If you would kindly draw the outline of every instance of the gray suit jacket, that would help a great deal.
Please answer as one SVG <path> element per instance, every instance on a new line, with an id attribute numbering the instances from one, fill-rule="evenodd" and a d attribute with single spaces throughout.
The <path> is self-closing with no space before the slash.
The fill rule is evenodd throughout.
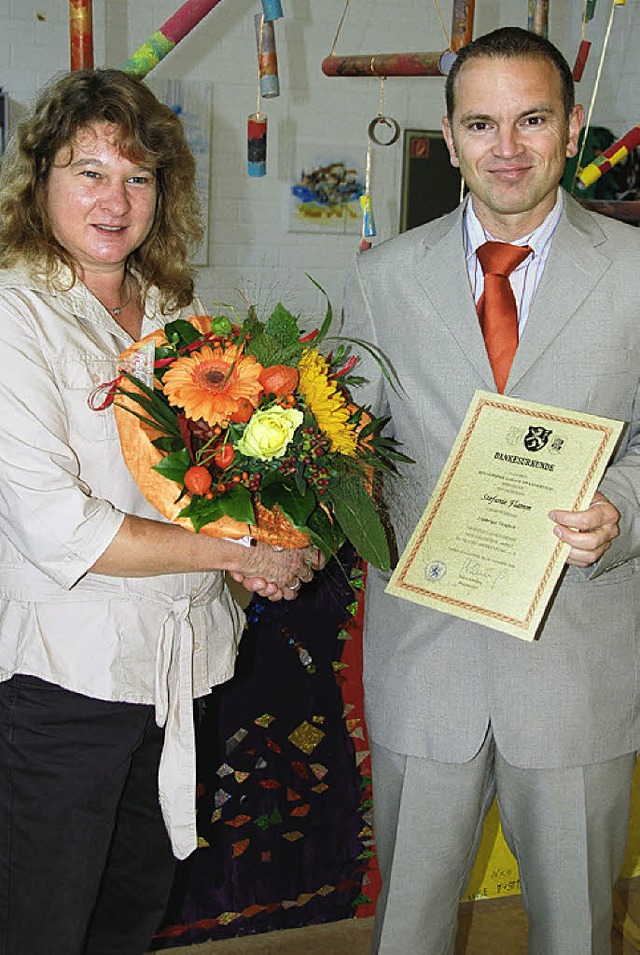
<path id="1" fill-rule="evenodd" d="M 537 402 L 624 420 L 627 424 L 615 461 L 608 469 L 600 489 L 620 509 L 622 533 L 593 570 L 566 568 L 538 637 L 532 644 L 383 593 L 389 575 L 370 570 L 367 594 L 365 634 L 365 692 L 368 723 L 373 740 L 393 750 L 453 762 L 467 761 L 478 751 L 490 720 L 501 752 L 514 766 L 549 767 L 583 764 L 634 751 L 640 746 L 640 419 L 640 231 L 585 211 L 568 197 L 513 365 L 505 393 Z M 461 206 L 450 215 L 401 235 L 357 257 L 347 278 L 343 334 L 376 342 L 398 372 L 408 395 L 399 398 L 387 385 L 373 362 L 363 359 L 368 385 L 356 393 L 379 413 L 391 412 L 394 434 L 417 464 L 387 491 L 401 549 L 425 507 L 476 389 L 496 390 L 475 310 L 464 259 Z"/>

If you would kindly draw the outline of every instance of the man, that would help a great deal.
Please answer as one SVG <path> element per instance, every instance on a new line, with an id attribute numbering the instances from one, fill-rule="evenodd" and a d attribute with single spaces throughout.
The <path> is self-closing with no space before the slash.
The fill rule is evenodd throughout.
<path id="1" fill-rule="evenodd" d="M 447 955 L 454 950 L 458 901 L 471 872 L 485 815 L 497 791 L 504 835 L 518 860 L 524 904 L 529 916 L 529 955 L 603 955 L 610 952 L 611 896 L 626 844 L 631 783 L 640 732 L 638 679 L 640 604 L 638 581 L 640 462 L 638 371 L 640 363 L 640 233 L 628 226 L 587 212 L 558 187 L 566 157 L 575 156 L 584 110 L 573 102 L 573 81 L 564 57 L 546 39 L 517 28 L 501 28 L 461 50 L 446 83 L 447 115 L 442 125 L 453 165 L 460 168 L 471 195 L 454 213 L 404 234 L 358 257 L 347 277 L 344 333 L 376 342 L 397 370 L 407 395 L 398 397 L 367 358 L 368 398 L 376 413 L 391 413 L 396 439 L 417 463 L 408 480 L 388 489 L 400 550 L 404 547 L 430 496 L 476 389 L 497 390 L 476 308 L 485 286 L 478 248 L 487 241 L 529 246 L 510 278 L 519 325 L 519 343 L 503 390 L 507 395 L 627 421 L 620 445 L 589 508 L 581 512 L 552 511 L 550 529 L 571 546 L 567 566 L 543 624 L 533 643 L 383 594 L 388 576 L 369 572 L 365 629 L 365 695 L 373 761 L 376 837 L 383 880 L 373 950 L 381 955 Z"/>

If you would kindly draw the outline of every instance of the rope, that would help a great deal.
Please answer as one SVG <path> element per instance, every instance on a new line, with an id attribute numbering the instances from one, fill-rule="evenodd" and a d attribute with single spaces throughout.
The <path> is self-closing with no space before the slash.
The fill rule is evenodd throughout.
<path id="1" fill-rule="evenodd" d="M 341 31 L 347 12 L 351 0 L 346 0 L 345 6 L 341 17 L 339 23 L 337 31 L 331 48 L 330 55 L 335 55 L 335 49 L 339 35 Z"/>
<path id="2" fill-rule="evenodd" d="M 591 119 L 598 91 L 600 81 L 614 16 L 616 4 L 616 0 L 612 0 L 612 4 L 602 49 L 591 99 L 583 133 L 582 142 L 578 157 L 576 168 L 576 176 L 573 183 L 572 192 L 574 191 L 577 177 L 577 172 L 581 169 L 581 165 L 584 151 L 586 145 L 588 132 L 591 124 Z"/>
<path id="3" fill-rule="evenodd" d="M 445 25 L 439 4 L 439 0 L 434 0 L 436 10 L 440 23 L 442 29 L 445 37 L 448 49 L 451 45 L 451 40 Z"/>
<path id="4" fill-rule="evenodd" d="M 257 89 L 257 94 L 256 119 L 260 119 L 261 94 L 260 75 L 260 64 L 263 53 L 263 35 L 265 19 L 264 13 L 261 18 L 258 42 L 258 66 Z"/>

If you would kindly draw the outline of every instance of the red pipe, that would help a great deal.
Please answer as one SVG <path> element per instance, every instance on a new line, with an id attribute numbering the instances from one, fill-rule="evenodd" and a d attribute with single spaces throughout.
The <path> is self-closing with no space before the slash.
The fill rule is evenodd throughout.
<path id="1" fill-rule="evenodd" d="M 70 71 L 86 68 L 93 68 L 92 4 L 92 0 L 70 0 L 69 7 L 70 39 Z"/>
<path id="2" fill-rule="evenodd" d="M 432 52 L 377 54 L 365 54 L 338 56 L 332 53 L 322 61 L 322 72 L 328 76 L 376 76 L 380 77 L 397 76 L 441 76 L 445 72 L 441 67 L 443 51 Z M 454 0 L 452 19 L 451 51 L 456 51 L 472 40 L 475 0 Z"/>
<path id="3" fill-rule="evenodd" d="M 380 77 L 397 76 L 417 76 L 424 75 L 437 76 L 442 75 L 439 66 L 441 51 L 432 53 L 402 53 L 349 55 L 343 56 L 329 55 L 322 63 L 323 73 L 328 76 L 376 76 Z"/>
<path id="4" fill-rule="evenodd" d="M 159 28 L 163 35 L 174 43 L 180 42 L 221 0 L 188 0 Z"/>

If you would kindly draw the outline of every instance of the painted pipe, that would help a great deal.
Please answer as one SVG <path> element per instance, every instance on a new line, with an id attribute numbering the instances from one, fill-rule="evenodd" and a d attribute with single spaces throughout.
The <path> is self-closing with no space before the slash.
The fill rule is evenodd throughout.
<path id="1" fill-rule="evenodd" d="M 248 116 L 247 127 L 247 172 L 250 177 L 262 177 L 266 175 L 267 171 L 266 161 L 267 157 L 267 116 L 258 112 Z"/>
<path id="2" fill-rule="evenodd" d="M 85 68 L 93 68 L 92 0 L 70 0 L 69 7 L 70 41 L 70 70 L 73 71 Z"/>
<path id="3" fill-rule="evenodd" d="M 406 53 L 376 54 L 363 54 L 339 56 L 332 53 L 322 61 L 322 71 L 327 76 L 375 76 L 379 77 L 400 76 L 441 76 L 447 73 L 457 50 L 472 40 L 473 30 L 475 0 L 454 0 L 452 18 L 451 49 L 446 51 Z"/>
<path id="4" fill-rule="evenodd" d="M 375 76 L 379 77 L 398 76 L 441 76 L 440 64 L 441 52 L 420 53 L 363 54 L 342 56 L 330 55 L 323 60 L 322 65 L 323 73 L 328 76 Z"/>
<path id="5" fill-rule="evenodd" d="M 617 164 L 625 159 L 631 151 L 640 145 L 640 123 L 631 129 L 622 137 L 605 150 L 597 158 L 578 173 L 577 185 L 582 188 L 586 188 L 592 185 L 604 174 Z"/>
<path id="6" fill-rule="evenodd" d="M 546 38 L 548 37 L 548 24 L 549 0 L 529 0 L 528 7 L 528 27 L 529 31 Z"/>
<path id="7" fill-rule="evenodd" d="M 266 21 L 271 21 L 284 17 L 280 0 L 261 0 L 263 14 Z"/>
<path id="8" fill-rule="evenodd" d="M 581 80 L 588 57 L 591 45 L 590 41 L 583 39 L 580 44 L 578 52 L 572 73 L 573 81 L 578 82 Z"/>
<path id="9" fill-rule="evenodd" d="M 263 14 L 259 13 L 254 15 L 258 60 L 258 67 L 260 94 L 263 98 L 271 98 L 279 96 L 280 92 L 279 83 L 277 53 L 274 26 L 273 21 L 266 20 Z"/>
<path id="10" fill-rule="evenodd" d="M 451 45 L 451 50 L 455 52 L 472 41 L 473 33 L 475 0 L 454 0 L 452 16 Z"/>
<path id="11" fill-rule="evenodd" d="M 145 76 L 222 0 L 187 0 L 178 9 L 126 62 L 121 68 L 125 72 L 132 74 L 141 78 Z"/>

